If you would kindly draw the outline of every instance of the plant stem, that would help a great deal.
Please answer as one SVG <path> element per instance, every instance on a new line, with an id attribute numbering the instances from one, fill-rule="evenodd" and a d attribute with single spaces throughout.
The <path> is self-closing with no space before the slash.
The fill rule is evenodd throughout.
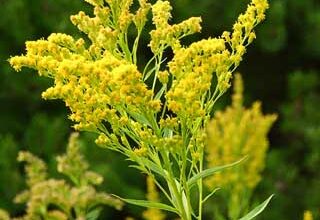
<path id="1" fill-rule="evenodd" d="M 178 189 L 177 186 L 176 181 L 174 177 L 172 169 L 168 156 L 165 151 L 162 155 L 166 166 L 168 171 L 168 176 L 167 174 L 168 180 L 168 186 L 170 190 L 172 198 L 172 201 L 176 201 L 176 204 L 172 204 L 179 210 L 179 216 L 180 216 L 182 220 L 192 220 L 190 211 L 187 213 L 182 200 L 182 193 L 181 189 Z M 190 202 L 189 200 L 188 203 Z"/>
<path id="2" fill-rule="evenodd" d="M 203 197 L 203 181 L 201 177 L 198 181 L 199 198 L 199 207 L 198 220 L 201 220 L 202 218 L 202 213 Z M 201 152 L 199 168 L 199 172 L 202 172 L 203 168 L 203 151 Z"/>

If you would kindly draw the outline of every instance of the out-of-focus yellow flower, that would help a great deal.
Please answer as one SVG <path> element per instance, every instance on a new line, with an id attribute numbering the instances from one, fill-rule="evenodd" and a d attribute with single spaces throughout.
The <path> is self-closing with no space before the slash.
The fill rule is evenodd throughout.
<path id="1" fill-rule="evenodd" d="M 234 211 L 239 203 L 244 205 L 249 201 L 251 192 L 261 180 L 261 171 L 264 169 L 266 153 L 269 145 L 267 135 L 270 128 L 276 119 L 276 115 L 262 115 L 261 104 L 256 101 L 250 109 L 243 108 L 243 83 L 240 74 L 237 74 L 235 78 L 234 93 L 232 99 L 232 106 L 223 111 L 217 112 L 208 126 L 208 143 L 207 150 L 208 154 L 207 159 L 209 167 L 229 164 L 248 156 L 247 160 L 240 164 L 223 172 L 215 174 L 206 181 L 207 186 L 211 189 L 222 187 L 230 197 L 229 203 L 232 210 L 227 211 L 235 213 L 228 215 L 233 219 L 237 219 L 241 213 L 241 210 Z"/>
<path id="2" fill-rule="evenodd" d="M 208 127 L 208 138 L 209 138 L 207 150 L 208 154 L 207 160 L 210 167 L 220 165 L 232 163 L 246 156 L 249 156 L 248 160 L 239 166 L 221 173 L 214 175 L 207 183 L 210 187 L 214 187 L 232 184 L 239 187 L 235 188 L 248 188 L 253 189 L 261 179 L 260 174 L 264 167 L 266 153 L 268 146 L 267 134 L 271 126 L 276 119 L 276 115 L 268 115 L 264 116 L 261 111 L 261 105 L 259 102 L 255 102 L 250 110 L 243 107 L 243 99 L 242 95 L 243 91 L 243 85 L 241 77 L 238 73 L 235 80 L 235 91 L 232 100 L 232 106 L 221 112 L 217 112 Z"/>
<path id="3" fill-rule="evenodd" d="M 303 220 L 313 220 L 313 216 L 311 212 L 312 211 L 306 210 L 308 211 L 305 211 L 303 216 Z"/>
<path id="4" fill-rule="evenodd" d="M 4 210 L 0 209 L 0 220 L 10 220 L 10 217 L 8 213 Z"/>
<path id="5" fill-rule="evenodd" d="M 26 181 L 29 187 L 31 187 L 36 184 L 43 181 L 47 178 L 47 167 L 45 163 L 43 161 L 32 154 L 28 152 L 22 151 L 20 151 L 18 157 L 18 161 L 21 162 L 26 162 L 25 170 L 26 170 L 27 177 L 27 181 Z"/>
<path id="6" fill-rule="evenodd" d="M 73 210 L 76 210 L 77 219 L 85 219 L 88 211 L 92 211 L 91 204 L 100 205 L 104 204 L 112 206 L 117 209 L 121 209 L 123 204 L 120 200 L 116 199 L 105 193 L 97 192 L 93 185 L 100 185 L 103 180 L 102 176 L 94 172 L 88 170 L 88 164 L 81 153 L 79 145 L 78 134 L 75 133 L 70 136 L 66 154 L 58 157 L 58 171 L 67 176 L 72 184 L 69 183 L 64 180 L 51 179 L 47 179 L 46 168 L 45 163 L 40 159 L 28 152 L 21 152 L 18 157 L 19 161 L 23 161 L 27 163 L 25 167 L 27 177 L 28 189 L 17 195 L 14 200 L 17 203 L 27 203 L 26 214 L 21 218 L 26 220 L 45 219 L 54 219 L 65 220 L 69 219 L 72 214 Z M 0 218 L 1 220 L 1 211 Z"/>
<path id="7" fill-rule="evenodd" d="M 159 195 L 156 186 L 152 177 L 148 176 L 147 179 L 147 198 L 149 201 L 158 202 L 159 200 Z M 150 208 L 143 212 L 143 218 L 146 220 L 163 220 L 165 219 L 165 215 L 161 210 L 153 208 Z"/>

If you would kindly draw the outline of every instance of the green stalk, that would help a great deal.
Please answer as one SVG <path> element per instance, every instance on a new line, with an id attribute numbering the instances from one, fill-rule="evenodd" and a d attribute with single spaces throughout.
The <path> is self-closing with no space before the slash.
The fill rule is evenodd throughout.
<path id="1" fill-rule="evenodd" d="M 165 151 L 162 155 L 164 159 L 164 162 L 167 167 L 168 173 L 168 186 L 171 192 L 175 198 L 177 202 L 177 204 L 172 204 L 175 206 L 179 206 L 175 208 L 179 209 L 178 210 L 182 219 L 183 220 L 192 220 L 191 215 L 191 213 L 186 213 L 184 207 L 182 199 L 182 195 L 183 194 L 179 193 L 179 189 L 177 187 L 170 163 L 170 161 Z"/>
<path id="2" fill-rule="evenodd" d="M 163 50 L 159 53 L 158 57 L 158 61 L 156 61 L 156 68 L 153 82 L 152 87 L 152 91 L 154 95 L 155 93 L 155 89 L 157 78 L 159 72 L 161 67 L 161 63 L 163 54 Z"/>
<path id="3" fill-rule="evenodd" d="M 190 194 L 187 182 L 186 172 L 188 159 L 188 140 L 188 135 L 186 131 L 187 128 L 185 120 L 181 122 L 182 126 L 182 131 L 183 145 L 184 145 L 182 148 L 182 164 L 180 177 L 180 181 L 182 184 L 184 191 L 185 192 L 187 201 L 188 209 L 191 212 L 192 209 L 190 201 Z M 188 214 L 191 216 L 191 213 Z"/>
<path id="4" fill-rule="evenodd" d="M 203 181 L 201 177 L 198 181 L 198 185 L 199 197 L 199 207 L 198 220 L 201 220 L 202 218 L 202 214 L 203 198 Z M 203 168 L 203 151 L 201 152 L 199 168 L 199 172 L 202 172 Z"/>
<path id="5" fill-rule="evenodd" d="M 139 44 L 140 34 L 141 36 L 141 31 L 139 28 L 137 36 L 135 39 L 132 51 L 133 57 L 133 63 L 136 64 L 137 64 L 137 51 Z"/>

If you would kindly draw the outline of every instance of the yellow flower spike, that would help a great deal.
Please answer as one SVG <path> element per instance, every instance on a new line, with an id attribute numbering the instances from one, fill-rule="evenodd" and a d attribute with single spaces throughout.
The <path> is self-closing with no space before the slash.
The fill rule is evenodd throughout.
<path id="1" fill-rule="evenodd" d="M 153 178 L 150 176 L 148 176 L 146 181 L 147 183 L 147 198 L 149 201 L 158 202 L 159 200 L 159 194 L 157 190 L 156 185 L 154 182 Z M 161 210 L 153 208 L 150 208 L 148 209 L 142 213 L 143 218 L 146 220 L 164 220 L 166 216 L 165 215 Z"/>
<path id="2" fill-rule="evenodd" d="M 238 109 L 240 112 L 243 107 L 243 94 L 244 90 L 243 85 L 243 81 L 241 76 L 238 72 L 235 76 L 234 85 L 234 92 L 232 96 L 232 104 L 233 108 Z"/>
<path id="3" fill-rule="evenodd" d="M 151 8 L 151 4 L 146 2 L 148 1 L 146 0 L 139 0 L 139 3 L 140 7 L 137 11 L 133 18 L 133 21 L 136 26 L 139 32 L 141 30 L 142 32 L 142 29 L 147 21 L 147 16 Z"/>
<path id="4" fill-rule="evenodd" d="M 28 152 L 22 151 L 20 151 L 17 159 L 20 162 L 26 162 L 27 164 L 25 167 L 25 169 L 27 177 L 27 183 L 30 187 L 46 179 L 47 175 L 47 167 L 45 163 L 39 158 Z"/>
<path id="5" fill-rule="evenodd" d="M 303 220 L 313 220 L 313 216 L 311 212 L 312 211 L 305 211 L 303 216 Z"/>
<path id="6" fill-rule="evenodd" d="M 181 38 L 201 31 L 200 22 L 201 24 L 201 18 L 197 17 L 193 17 L 186 20 L 178 24 L 170 25 L 169 26 L 168 22 L 171 17 L 171 13 L 172 7 L 168 1 L 157 1 L 152 7 L 153 19 L 153 23 L 156 27 L 156 29 L 150 32 L 151 40 L 149 45 L 153 53 L 156 54 L 162 49 L 167 46 L 171 46 L 174 51 L 181 49 L 180 40 Z"/>
<path id="7" fill-rule="evenodd" d="M 276 119 L 276 115 L 263 115 L 261 109 L 261 105 L 258 101 L 249 109 L 243 108 L 243 83 L 240 74 L 236 74 L 234 86 L 234 93 L 232 97 L 232 105 L 222 112 L 217 112 L 208 127 L 208 143 L 207 150 L 208 154 L 207 159 L 209 166 L 215 166 L 232 163 L 246 156 L 249 156 L 248 160 L 239 166 L 211 177 L 206 182 L 207 186 L 212 189 L 220 186 L 230 190 L 225 193 L 233 197 L 234 201 L 238 198 L 242 198 L 243 201 L 250 198 L 245 197 L 246 192 L 250 192 L 254 189 L 261 179 L 261 173 L 264 168 L 266 153 L 269 144 L 267 138 L 267 134 L 271 126 Z M 237 203 L 230 202 L 230 207 Z M 233 212 L 230 208 L 229 212 Z"/>
<path id="8" fill-rule="evenodd" d="M 207 40 L 204 40 L 191 44 L 188 48 L 179 50 L 175 54 L 174 58 L 168 65 L 170 71 L 175 78 L 173 85 L 167 94 L 169 105 L 168 105 L 171 110 L 178 114 L 182 114 L 191 113 L 192 118 L 201 116 L 202 112 L 200 101 L 203 95 L 209 90 L 212 74 L 217 66 L 214 63 L 210 62 L 215 56 L 225 50 L 224 40 L 220 39 L 211 39 Z M 176 107 L 178 103 L 182 103 L 180 105 L 186 106 L 186 108 L 178 108 Z M 191 87 L 194 89 L 185 91 L 187 87 Z M 220 69 L 221 65 L 219 65 Z"/>
<path id="9" fill-rule="evenodd" d="M 191 44 L 188 48 L 184 48 L 174 51 L 175 55 L 173 59 L 169 64 L 169 69 L 172 75 L 176 77 L 171 88 L 167 94 L 167 98 L 169 102 L 169 108 L 176 113 L 182 115 L 191 114 L 193 119 L 194 118 L 201 116 L 196 109 L 200 109 L 205 107 L 193 103 L 199 102 L 202 97 L 209 91 L 211 83 L 207 84 L 204 82 L 211 82 L 212 73 L 216 73 L 218 80 L 217 87 L 221 94 L 225 92 L 230 86 L 230 80 L 232 76 L 230 69 L 237 67 L 242 59 L 242 57 L 246 51 L 246 47 L 255 37 L 253 30 L 254 26 L 262 20 L 258 17 L 263 14 L 268 7 L 267 0 L 261 0 L 259 1 L 254 1 L 249 5 L 245 14 L 239 16 L 238 21 L 233 28 L 233 33 L 224 32 L 221 39 L 212 39 L 204 40 Z M 185 93 L 181 97 L 180 90 L 185 87 L 190 86 L 194 89 Z M 178 107 L 178 103 L 183 103 L 187 106 L 194 106 L 186 110 Z M 231 52 L 224 46 L 227 42 L 231 47 Z M 211 63 L 210 67 L 202 64 L 206 64 Z M 195 96 L 191 93 L 198 94 Z"/>
<path id="10" fill-rule="evenodd" d="M 77 133 L 73 133 L 70 137 L 67 152 L 63 155 L 57 157 L 57 171 L 68 177 L 70 181 L 43 178 L 43 171 L 41 167 L 45 166 L 42 161 L 28 152 L 20 152 L 18 160 L 22 161 L 26 161 L 27 163 L 26 169 L 28 178 L 28 189 L 23 191 L 15 197 L 14 201 L 17 203 L 26 203 L 27 207 L 23 215 L 24 216 L 19 216 L 19 219 L 57 219 L 61 220 L 66 219 L 70 219 L 70 214 L 73 210 L 77 210 L 77 212 L 72 214 L 74 218 L 81 219 L 89 213 L 95 210 L 95 207 L 102 205 L 110 205 L 117 209 L 121 209 L 123 204 L 120 200 L 116 199 L 105 193 L 97 192 L 94 187 L 101 184 L 103 180 L 102 176 L 92 171 L 88 170 L 88 165 L 80 150 L 79 142 Z M 36 182 L 29 184 L 30 176 L 31 171 L 35 177 L 38 174 Z M 95 204 L 94 208 L 90 207 L 90 204 Z M 0 209 L 0 220 L 2 214 Z"/>
<path id="11" fill-rule="evenodd" d="M 172 8 L 169 2 L 170 1 L 157 1 L 152 7 L 153 18 L 152 19 L 153 23 L 156 27 L 158 29 L 163 28 L 168 26 L 169 18 L 170 20 L 172 16 L 171 13 Z"/>
<path id="12" fill-rule="evenodd" d="M 131 12 L 130 14 L 130 8 L 133 3 L 133 0 L 126 0 L 124 3 L 124 4 L 121 9 L 122 9 L 120 15 L 118 19 L 119 25 L 119 27 L 120 31 L 125 33 L 132 22 L 133 22 L 134 16 Z"/>

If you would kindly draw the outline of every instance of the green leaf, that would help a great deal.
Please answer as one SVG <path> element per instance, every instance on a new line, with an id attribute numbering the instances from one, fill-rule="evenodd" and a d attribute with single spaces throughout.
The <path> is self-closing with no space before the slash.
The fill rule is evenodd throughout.
<path id="1" fill-rule="evenodd" d="M 223 170 L 237 165 L 241 163 L 248 158 L 247 156 L 238 161 L 233 163 L 221 166 L 219 166 L 211 168 L 204 170 L 201 172 L 197 174 L 190 179 L 189 179 L 187 183 L 189 188 L 190 188 L 200 179 L 202 179 L 211 175 L 215 173 Z"/>
<path id="2" fill-rule="evenodd" d="M 137 112 L 132 112 L 128 110 L 127 112 L 128 112 L 131 117 L 132 117 L 138 122 L 142 124 L 147 125 L 151 127 L 151 125 L 147 118 L 141 114 L 135 113 Z"/>
<path id="3" fill-rule="evenodd" d="M 91 211 L 86 215 L 86 219 L 89 220 L 94 220 L 98 219 L 99 216 L 102 210 L 101 208 L 96 208 L 98 209 L 95 209 Z"/>
<path id="4" fill-rule="evenodd" d="M 125 199 L 115 195 L 114 196 L 127 203 L 131 204 L 148 208 L 152 208 L 159 209 L 167 211 L 177 213 L 175 214 L 179 214 L 177 210 L 175 208 L 168 205 L 162 203 L 154 202 L 146 200 L 141 200 L 129 199 Z"/>
<path id="5" fill-rule="evenodd" d="M 145 158 L 142 157 L 140 158 L 144 165 L 151 170 L 156 173 L 165 178 L 166 175 L 165 174 L 164 170 L 160 168 L 157 164 Z"/>
<path id="6" fill-rule="evenodd" d="M 238 220 L 250 220 L 254 218 L 260 214 L 266 207 L 274 195 L 272 195 L 262 203 L 255 208 L 245 216 Z"/>
<path id="7" fill-rule="evenodd" d="M 211 193 L 210 193 L 203 199 L 202 204 L 203 204 L 213 195 L 219 190 L 221 189 L 219 188 L 214 189 Z"/>
<path id="8" fill-rule="evenodd" d="M 152 73 L 156 71 L 156 66 L 154 67 L 146 73 L 144 78 L 143 81 L 146 81 L 152 74 Z"/>
<path id="9" fill-rule="evenodd" d="M 161 98 L 167 87 L 166 85 L 163 85 L 161 89 L 159 90 L 154 99 L 157 100 Z"/>

